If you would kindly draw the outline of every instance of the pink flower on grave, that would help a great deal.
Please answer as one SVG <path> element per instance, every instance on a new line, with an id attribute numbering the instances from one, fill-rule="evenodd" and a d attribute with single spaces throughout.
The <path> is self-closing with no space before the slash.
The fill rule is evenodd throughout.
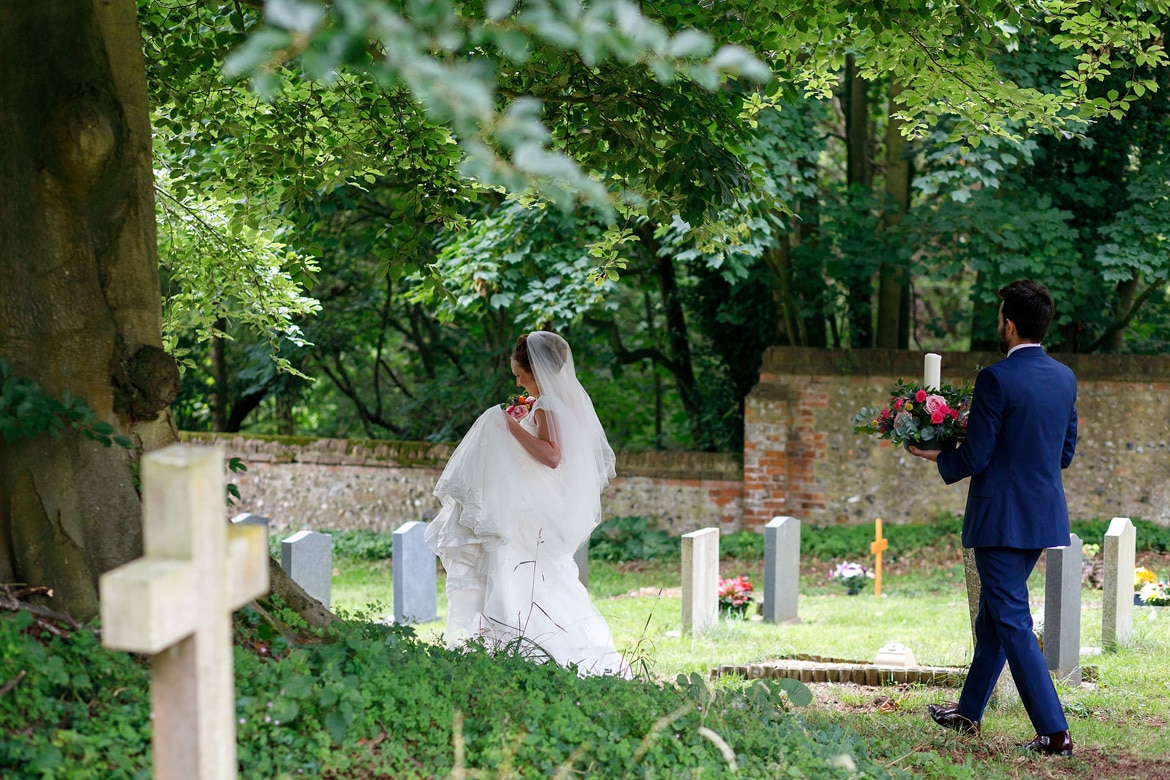
<path id="1" fill-rule="evenodd" d="M 914 396 L 914 400 L 920 403 L 924 402 L 926 400 L 928 393 L 923 389 L 919 389 Z"/>

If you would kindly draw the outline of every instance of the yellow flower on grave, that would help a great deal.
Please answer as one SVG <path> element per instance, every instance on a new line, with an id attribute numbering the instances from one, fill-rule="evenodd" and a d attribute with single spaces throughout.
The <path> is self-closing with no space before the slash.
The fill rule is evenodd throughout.
<path id="1" fill-rule="evenodd" d="M 1143 567 L 1136 567 L 1134 574 L 1134 586 L 1135 590 L 1139 590 L 1146 584 L 1156 584 L 1158 580 L 1154 572 L 1147 568 Z"/>
<path id="2" fill-rule="evenodd" d="M 910 412 L 908 411 L 913 411 L 914 407 L 913 403 L 906 403 L 903 407 L 904 410 Z"/>

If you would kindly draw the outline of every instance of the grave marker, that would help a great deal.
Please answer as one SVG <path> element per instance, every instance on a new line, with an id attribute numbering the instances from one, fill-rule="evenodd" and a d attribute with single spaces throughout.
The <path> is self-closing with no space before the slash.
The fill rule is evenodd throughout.
<path id="1" fill-rule="evenodd" d="M 436 570 L 437 556 L 423 539 L 429 524 L 417 521 L 408 521 L 393 532 L 393 590 L 394 622 L 398 624 L 431 622 L 437 619 Z"/>
<path id="2" fill-rule="evenodd" d="M 1115 650 L 1129 644 L 1132 637 L 1134 594 L 1133 582 L 1136 559 L 1136 531 L 1130 518 L 1114 517 L 1105 535 L 1102 554 L 1104 563 L 1102 643 L 1106 649 Z"/>
<path id="3" fill-rule="evenodd" d="M 281 565 L 284 570 L 307 594 L 320 601 L 326 609 L 330 608 L 331 602 L 332 556 L 332 535 L 304 530 L 296 533 L 281 541 Z"/>
<path id="4" fill-rule="evenodd" d="M 882 537 L 882 521 L 880 517 L 875 520 L 875 541 L 870 544 L 870 550 L 871 554 L 875 555 L 875 597 L 881 597 L 882 559 L 883 552 L 888 548 L 888 540 Z"/>
<path id="5" fill-rule="evenodd" d="M 1079 663 L 1080 645 L 1081 591 L 1083 556 L 1083 544 L 1075 534 L 1071 534 L 1069 547 L 1051 548 L 1046 551 L 1044 629 L 1044 653 L 1048 668 L 1059 679 L 1074 685 L 1081 684 L 1081 668 Z"/>
<path id="6" fill-rule="evenodd" d="M 796 623 L 800 621 L 798 614 L 801 521 L 793 517 L 776 517 L 764 526 L 764 579 L 763 620 L 772 623 Z"/>
<path id="7" fill-rule="evenodd" d="M 681 537 L 682 549 L 682 627 L 684 633 L 698 634 L 715 624 L 718 618 L 718 594 L 719 528 L 707 528 L 685 534 Z"/>
<path id="8" fill-rule="evenodd" d="M 151 655 L 151 697 L 154 776 L 163 780 L 229 780 L 237 775 L 231 612 L 268 591 L 268 557 L 262 529 L 250 524 L 231 525 L 224 519 L 224 455 L 221 449 L 189 447 L 176 444 L 142 457 L 142 490 L 144 525 L 144 557 L 106 573 L 100 578 L 102 642 L 108 648 Z"/>

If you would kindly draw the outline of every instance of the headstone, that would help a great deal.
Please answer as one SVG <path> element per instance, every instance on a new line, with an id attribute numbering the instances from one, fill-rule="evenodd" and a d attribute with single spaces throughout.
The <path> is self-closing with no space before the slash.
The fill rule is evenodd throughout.
<path id="1" fill-rule="evenodd" d="M 1081 669 L 1079 661 L 1080 643 L 1081 599 L 1083 552 L 1081 540 L 1072 533 L 1069 547 L 1051 548 L 1046 551 L 1044 629 L 1044 653 L 1048 668 L 1059 679 L 1074 685 L 1081 684 Z"/>
<path id="2" fill-rule="evenodd" d="M 715 624 L 718 619 L 719 539 L 720 533 L 718 528 L 707 528 L 685 534 L 681 537 L 682 551 L 682 621 L 683 633 L 699 634 Z"/>
<path id="3" fill-rule="evenodd" d="M 870 544 L 870 551 L 875 557 L 875 597 L 881 597 L 882 563 L 883 552 L 888 549 L 888 540 L 882 537 L 882 522 L 881 518 L 877 518 L 875 522 L 875 541 Z"/>
<path id="4" fill-rule="evenodd" d="M 589 567 L 589 548 L 590 540 L 586 538 L 586 541 L 578 548 L 573 557 L 578 569 L 578 578 L 583 587 L 588 587 Z"/>
<path id="5" fill-rule="evenodd" d="M 284 570 L 307 594 L 318 600 L 328 609 L 331 603 L 332 553 L 332 535 L 313 531 L 300 531 L 281 541 L 281 563 Z"/>
<path id="6" fill-rule="evenodd" d="M 262 529 L 250 524 L 229 525 L 224 518 L 223 450 L 175 445 L 144 455 L 141 467 L 145 557 L 108 572 L 100 578 L 102 642 L 108 648 L 151 655 L 151 698 L 154 777 L 164 780 L 228 780 L 237 776 L 236 728 L 231 612 L 268 591 L 268 556 Z"/>
<path id="7" fill-rule="evenodd" d="M 436 571 L 437 557 L 433 550 L 426 544 L 424 537 L 428 524 L 417 521 L 408 521 L 393 532 L 393 594 L 394 622 L 398 624 L 431 622 L 437 619 Z"/>
<path id="8" fill-rule="evenodd" d="M 763 620 L 772 623 L 796 623 L 800 621 L 798 614 L 801 521 L 793 517 L 775 517 L 764 526 Z"/>
<path id="9" fill-rule="evenodd" d="M 1128 645 L 1132 637 L 1133 615 L 1133 586 L 1136 552 L 1136 529 L 1129 518 L 1117 517 L 1112 520 L 1105 535 L 1102 554 L 1104 565 L 1102 643 L 1106 649 L 1114 650 Z"/>
<path id="10" fill-rule="evenodd" d="M 232 523 L 238 525 L 253 525 L 262 527 L 264 529 L 265 545 L 265 549 L 267 549 L 270 526 L 270 519 L 260 515 L 248 512 L 244 512 L 236 515 L 231 518 Z"/>

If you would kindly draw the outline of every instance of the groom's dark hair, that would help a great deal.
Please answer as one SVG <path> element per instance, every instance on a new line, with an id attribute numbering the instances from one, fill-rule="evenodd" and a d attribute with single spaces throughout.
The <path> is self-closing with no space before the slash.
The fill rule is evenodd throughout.
<path id="1" fill-rule="evenodd" d="M 1047 288 L 1043 284 L 1026 279 L 1012 282 L 999 290 L 998 295 L 1003 302 L 1003 317 L 1005 321 L 1010 320 L 1015 324 L 1017 332 L 1023 340 L 1038 342 L 1043 340 L 1054 317 L 1055 309 L 1053 300 Z"/>

